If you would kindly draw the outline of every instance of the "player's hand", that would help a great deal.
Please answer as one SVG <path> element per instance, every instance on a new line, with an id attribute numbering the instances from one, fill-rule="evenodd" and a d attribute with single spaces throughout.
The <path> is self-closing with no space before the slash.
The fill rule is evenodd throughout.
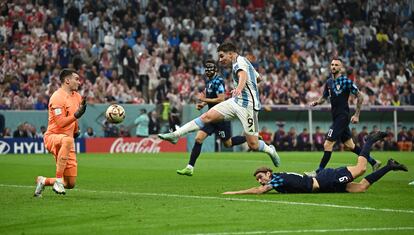
<path id="1" fill-rule="evenodd" d="M 196 105 L 196 109 L 199 110 L 201 110 L 205 105 L 202 103 L 197 103 Z"/>
<path id="2" fill-rule="evenodd" d="M 233 192 L 229 191 L 231 192 L 227 192 L 221 193 L 224 195 L 233 195 L 237 193 Z"/>
<path id="3" fill-rule="evenodd" d="M 87 96 L 83 97 L 80 105 L 78 109 L 75 113 L 74 115 L 76 119 L 78 119 L 85 113 L 87 105 L 86 101 L 87 97 L 85 97 Z"/>
<path id="4" fill-rule="evenodd" d="M 232 97 L 238 97 L 241 93 L 241 89 L 235 88 L 237 89 L 232 90 Z"/>
<path id="5" fill-rule="evenodd" d="M 314 107 L 318 105 L 318 102 L 316 101 L 314 101 L 310 103 L 310 106 Z"/>
<path id="6" fill-rule="evenodd" d="M 78 131 L 74 133 L 74 137 L 75 139 L 80 136 L 81 133 L 79 129 Z"/>
<path id="7" fill-rule="evenodd" d="M 351 123 L 355 124 L 358 123 L 359 123 L 359 116 L 353 115 L 351 118 Z"/>
<path id="8" fill-rule="evenodd" d="M 198 96 L 199 101 L 204 102 L 205 97 L 205 93 L 204 92 L 200 92 Z"/>

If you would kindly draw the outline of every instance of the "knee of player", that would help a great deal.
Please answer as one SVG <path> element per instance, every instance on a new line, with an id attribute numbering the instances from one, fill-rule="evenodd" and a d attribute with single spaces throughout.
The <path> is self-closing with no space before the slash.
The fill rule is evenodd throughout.
<path id="1" fill-rule="evenodd" d="M 212 118 L 206 113 L 204 113 L 204 114 L 200 116 L 200 118 L 203 123 L 207 123 L 211 121 L 210 119 Z"/>
<path id="2" fill-rule="evenodd" d="M 195 142 L 199 144 L 203 144 L 204 138 L 196 137 L 195 140 Z"/>
<path id="3" fill-rule="evenodd" d="M 366 170 L 366 166 L 362 166 L 361 168 L 360 166 L 360 175 L 361 175 L 365 174 Z"/>
<path id="4" fill-rule="evenodd" d="M 353 150 L 355 147 L 355 143 L 354 145 L 353 141 L 348 141 L 344 143 L 346 147 L 350 149 L 351 150 Z"/>
<path id="5" fill-rule="evenodd" d="M 63 137 L 62 140 L 62 146 L 70 146 L 74 143 L 74 139 L 70 137 Z"/>
<path id="6" fill-rule="evenodd" d="M 332 150 L 334 143 L 329 141 L 325 141 L 324 143 L 324 147 L 325 151 L 329 151 Z"/>
<path id="7" fill-rule="evenodd" d="M 248 142 L 248 145 L 250 149 L 257 151 L 259 148 L 259 143 L 257 142 Z"/>

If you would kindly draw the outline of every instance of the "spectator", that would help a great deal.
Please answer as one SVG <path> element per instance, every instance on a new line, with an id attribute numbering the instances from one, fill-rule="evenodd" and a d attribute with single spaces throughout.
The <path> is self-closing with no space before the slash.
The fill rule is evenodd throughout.
<path id="1" fill-rule="evenodd" d="M 276 148 L 277 149 L 282 151 L 285 150 L 285 146 L 283 144 L 286 137 L 286 134 L 284 128 L 284 123 L 280 122 L 277 122 L 278 130 L 274 133 L 273 138 L 273 144 Z"/>
<path id="2" fill-rule="evenodd" d="M 368 128 L 365 126 L 364 125 L 361 131 L 358 135 L 358 141 L 354 143 L 358 143 L 360 147 L 361 146 L 365 146 L 364 145 L 366 141 L 366 137 L 368 134 Z"/>
<path id="3" fill-rule="evenodd" d="M 381 150 L 383 146 L 382 147 L 383 143 L 384 142 L 378 141 L 372 146 L 373 151 L 374 150 Z M 368 134 L 372 135 L 371 134 L 379 132 L 380 130 L 377 125 L 374 125 L 372 131 Z"/>
<path id="4" fill-rule="evenodd" d="M 13 138 L 28 138 L 29 136 L 28 129 L 27 131 L 27 126 L 24 122 L 23 124 L 20 124 L 14 132 L 13 134 Z"/>
<path id="5" fill-rule="evenodd" d="M 179 111 L 176 107 L 172 107 L 169 113 L 168 121 L 169 123 L 169 128 L 171 131 L 175 131 L 181 124 L 180 116 L 181 116 L 180 112 Z"/>
<path id="6" fill-rule="evenodd" d="M 404 125 L 398 134 L 397 137 L 397 143 L 399 151 L 411 151 L 412 147 L 412 140 L 408 133 L 407 134 L 407 129 Z"/>
<path id="7" fill-rule="evenodd" d="M 272 134 L 268 129 L 266 126 L 263 126 L 261 131 L 259 132 L 259 136 L 261 136 L 264 142 L 268 145 L 270 145 L 272 141 Z"/>
<path id="8" fill-rule="evenodd" d="M 88 127 L 86 131 L 82 136 L 84 138 L 95 138 L 96 136 L 96 135 L 92 127 Z"/>
<path id="9" fill-rule="evenodd" d="M 137 118 L 135 119 L 134 124 L 136 127 L 136 136 L 139 137 L 148 137 L 149 135 L 150 126 L 149 128 L 150 119 L 148 116 L 146 109 L 141 109 L 139 114 Z"/>
<path id="10" fill-rule="evenodd" d="M 151 111 L 149 117 L 150 115 L 149 122 L 149 135 L 153 135 L 161 133 L 160 132 L 161 127 L 159 117 L 157 112 L 155 111 Z"/>
<path id="11" fill-rule="evenodd" d="M 317 126 L 313 135 L 313 137 L 314 145 L 317 151 L 323 151 L 324 148 L 323 145 L 325 141 L 325 137 L 324 133 L 322 133 L 320 128 L 321 127 Z"/>
<path id="12" fill-rule="evenodd" d="M 302 133 L 299 134 L 297 138 L 297 144 L 298 150 L 303 151 L 311 151 L 311 149 L 310 136 L 308 131 L 307 128 L 304 128 L 302 132 Z"/>
<path id="13" fill-rule="evenodd" d="M 387 127 L 386 129 L 387 137 L 384 138 L 384 145 L 383 147 L 384 151 L 394 151 L 398 150 L 398 148 L 397 144 L 394 140 L 394 136 L 395 136 L 390 127 Z"/>
<path id="14" fill-rule="evenodd" d="M 287 151 L 292 151 L 296 149 L 297 145 L 297 138 L 296 129 L 293 127 L 291 127 L 286 137 L 285 138 L 283 145 L 285 146 Z"/>
<path id="15" fill-rule="evenodd" d="M 103 125 L 104 137 L 119 137 L 119 130 L 115 124 L 109 123 L 109 122 L 105 120 Z"/>
<path id="16" fill-rule="evenodd" d="M 44 137 L 44 133 L 45 133 L 47 129 L 46 126 L 42 126 L 41 125 L 40 130 L 37 134 L 36 132 L 36 138 L 43 138 Z"/>
<path id="17" fill-rule="evenodd" d="M 0 100 L 0 109 L 34 109 L 32 99 L 40 94 L 51 94 L 55 85 L 53 79 L 56 75 L 54 70 L 59 67 L 72 67 L 79 69 L 82 63 L 86 64 L 85 76 L 97 90 L 106 91 L 108 84 L 98 84 L 95 80 L 102 71 L 107 80 L 112 78 L 111 71 L 118 70 L 120 79 L 129 84 L 125 93 L 131 94 L 134 87 L 143 93 L 143 98 L 148 102 L 147 83 L 144 78 L 148 75 L 140 54 L 155 55 L 161 61 L 154 66 L 166 83 L 155 88 L 157 103 L 163 103 L 168 92 L 179 92 L 184 104 L 192 102 L 190 92 L 197 89 L 197 81 L 190 79 L 173 80 L 171 75 L 181 67 L 188 71 L 200 71 L 200 62 L 210 57 L 217 60 L 217 46 L 228 38 L 241 38 L 237 46 L 241 50 L 258 58 L 253 62 L 266 82 L 259 86 L 262 104 L 306 104 L 306 99 L 321 93 L 331 57 L 336 52 L 351 69 L 346 73 L 361 87 L 368 87 L 372 92 L 367 100 L 370 105 L 398 105 L 397 96 L 401 105 L 414 105 L 412 60 L 414 53 L 414 48 L 411 43 L 414 38 L 410 0 L 389 1 L 384 6 L 384 1 L 314 1 L 304 4 L 294 4 L 290 1 L 280 0 L 277 5 L 272 1 L 263 1 L 259 4 L 251 4 L 247 1 L 222 1 L 218 4 L 201 1 L 194 10 L 194 4 L 171 4 L 166 1 L 139 1 L 140 10 L 136 10 L 135 1 L 121 1 L 117 5 L 105 0 L 93 7 L 87 0 L 65 4 L 61 1 L 31 1 L 36 14 L 23 10 L 18 12 L 14 9 L 25 9 L 26 1 L 12 1 L 13 6 L 0 17 L 0 44 L 5 45 L 0 61 L 0 78 L 6 92 L 0 91 L 0 98 L 7 98 L 4 104 Z M 40 83 L 35 83 L 37 88 L 30 91 L 27 87 L 41 74 Z M 95 102 L 102 103 L 109 101 L 98 95 Z M 131 104 L 135 97 L 131 95 L 124 101 Z M 340 9 L 338 14 L 332 13 L 332 9 Z M 36 105 L 40 110 L 43 106 L 41 102 Z M 136 82 L 139 74 L 142 81 Z M 196 16 L 190 15 L 196 9 Z M 354 12 L 364 12 L 363 16 Z M 100 11 L 103 5 L 106 12 Z"/>
<path id="18" fill-rule="evenodd" d="M 5 128 L 3 133 L 2 138 L 12 138 L 13 136 L 11 132 L 11 129 L 9 128 Z"/>
<path id="19" fill-rule="evenodd" d="M 125 125 L 120 125 L 119 128 L 119 136 L 122 137 L 131 137 L 129 129 L 124 126 Z"/>

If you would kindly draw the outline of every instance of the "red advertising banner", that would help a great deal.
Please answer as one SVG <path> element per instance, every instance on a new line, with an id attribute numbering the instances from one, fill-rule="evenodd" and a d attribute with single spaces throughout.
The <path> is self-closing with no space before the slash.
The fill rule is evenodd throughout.
<path id="1" fill-rule="evenodd" d="M 147 153 L 170 152 L 186 152 L 186 148 L 187 142 L 186 138 L 182 138 L 175 144 L 156 138 L 150 138 L 129 137 L 127 138 L 89 138 L 85 139 L 85 152 L 90 153 Z"/>

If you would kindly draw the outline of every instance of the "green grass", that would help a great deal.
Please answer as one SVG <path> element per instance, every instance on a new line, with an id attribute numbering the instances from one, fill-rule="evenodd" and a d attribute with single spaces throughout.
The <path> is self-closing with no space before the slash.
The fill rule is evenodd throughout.
<path id="1" fill-rule="evenodd" d="M 65 196 L 55 195 L 50 188 L 46 189 L 42 198 L 33 198 L 34 180 L 37 175 L 53 176 L 55 167 L 52 155 L 4 155 L 0 157 L 0 234 L 174 234 L 219 233 L 280 232 L 313 234 L 325 230 L 332 234 L 339 234 L 335 229 L 347 229 L 359 233 L 363 232 L 354 229 L 366 229 L 363 234 L 414 234 L 414 187 L 406 185 L 414 179 L 414 155 L 410 153 L 395 153 L 377 152 L 372 154 L 385 163 L 388 156 L 392 156 L 409 167 L 411 172 L 390 172 L 365 193 L 359 194 L 307 194 L 285 195 L 271 193 L 264 195 L 221 195 L 222 192 L 257 186 L 252 173 L 257 167 L 265 165 L 271 166 L 271 162 L 266 155 L 257 153 L 202 154 L 198 161 L 194 176 L 190 177 L 177 175 L 175 170 L 186 166 L 189 154 L 146 154 L 112 155 L 84 154 L 77 156 L 79 164 L 76 190 L 69 190 Z M 299 172 L 311 170 L 316 167 L 322 154 L 315 152 L 310 153 L 281 153 L 282 166 L 277 170 Z M 355 156 L 351 153 L 334 152 L 329 167 L 335 167 L 356 162 Z M 393 230 L 374 231 L 384 228 Z M 341 208 L 331 206 L 346 206 Z"/>

